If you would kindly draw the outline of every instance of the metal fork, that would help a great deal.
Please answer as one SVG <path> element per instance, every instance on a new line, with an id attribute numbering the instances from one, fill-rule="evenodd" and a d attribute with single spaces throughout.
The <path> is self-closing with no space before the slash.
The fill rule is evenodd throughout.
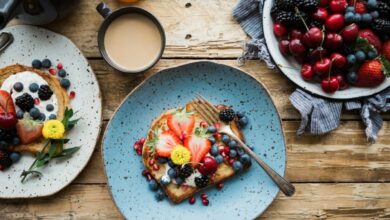
<path id="1" fill-rule="evenodd" d="M 209 124 L 214 124 L 220 122 L 221 126 L 218 128 L 218 132 L 229 136 L 237 142 L 244 151 L 248 154 L 260 165 L 276 184 L 280 189 L 286 196 L 292 196 L 295 192 L 295 188 L 290 182 L 285 179 L 274 170 L 270 167 L 261 159 L 242 141 L 235 135 L 231 128 L 229 124 L 224 123 L 219 121 L 219 110 L 212 104 L 207 100 L 200 95 L 197 95 L 197 98 L 192 100 L 192 103 L 195 111 L 201 115 Z"/>

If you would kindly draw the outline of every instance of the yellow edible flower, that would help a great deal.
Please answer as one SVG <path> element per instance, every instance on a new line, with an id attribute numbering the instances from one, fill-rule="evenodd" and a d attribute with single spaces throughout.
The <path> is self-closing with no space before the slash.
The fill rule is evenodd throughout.
<path id="1" fill-rule="evenodd" d="M 45 122 L 42 131 L 43 137 L 47 139 L 59 139 L 63 138 L 65 132 L 65 128 L 62 122 L 58 120 L 49 120 Z"/>
<path id="2" fill-rule="evenodd" d="M 185 147 L 181 145 L 176 145 L 171 152 L 171 159 L 174 164 L 178 165 L 182 165 L 189 162 L 191 157 L 191 152 Z"/>

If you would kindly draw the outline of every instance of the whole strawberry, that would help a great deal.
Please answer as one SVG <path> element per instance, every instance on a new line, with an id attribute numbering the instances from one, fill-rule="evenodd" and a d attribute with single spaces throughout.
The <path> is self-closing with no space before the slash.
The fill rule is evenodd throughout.
<path id="1" fill-rule="evenodd" d="M 382 66 L 380 61 L 376 60 L 369 60 L 362 64 L 358 71 L 358 78 L 355 84 L 355 86 L 362 87 L 374 87 L 379 85 L 385 80 L 385 76 L 382 70 Z"/>
<path id="2" fill-rule="evenodd" d="M 386 41 L 383 45 L 382 50 L 382 54 L 389 62 L 390 60 L 390 40 Z"/>

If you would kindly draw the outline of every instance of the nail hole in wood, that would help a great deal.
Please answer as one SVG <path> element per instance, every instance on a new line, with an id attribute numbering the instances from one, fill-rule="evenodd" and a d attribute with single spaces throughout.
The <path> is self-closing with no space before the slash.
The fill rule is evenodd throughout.
<path id="1" fill-rule="evenodd" d="M 192 35 L 191 34 L 187 34 L 185 37 L 185 39 L 191 39 L 192 37 Z"/>
<path id="2" fill-rule="evenodd" d="M 185 6 L 187 8 L 191 7 L 193 5 L 190 3 L 186 3 Z"/>

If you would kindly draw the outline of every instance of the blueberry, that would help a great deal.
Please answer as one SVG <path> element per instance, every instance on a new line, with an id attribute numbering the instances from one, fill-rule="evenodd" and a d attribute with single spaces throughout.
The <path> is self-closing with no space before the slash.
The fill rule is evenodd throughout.
<path id="1" fill-rule="evenodd" d="M 40 113 L 39 109 L 38 109 L 34 107 L 35 108 L 31 108 L 29 112 L 30 115 L 34 120 L 39 118 L 40 117 Z"/>
<path id="2" fill-rule="evenodd" d="M 241 154 L 240 161 L 244 164 L 246 164 L 251 161 L 251 157 L 247 154 L 243 154 L 242 156 Z"/>
<path id="3" fill-rule="evenodd" d="M 13 89 L 17 92 L 21 92 L 22 91 L 24 87 L 22 83 L 21 82 L 17 82 L 13 85 Z"/>
<path id="4" fill-rule="evenodd" d="M 52 65 L 51 61 L 49 59 L 46 59 L 42 60 L 42 67 L 46 68 L 50 68 Z"/>
<path id="5" fill-rule="evenodd" d="M 169 167 L 174 168 L 176 165 L 170 160 L 168 160 L 168 163 Z"/>
<path id="6" fill-rule="evenodd" d="M 168 162 L 168 159 L 164 157 L 160 157 L 159 156 L 158 161 L 160 164 L 164 164 Z"/>
<path id="7" fill-rule="evenodd" d="M 241 118 L 241 120 L 240 118 L 238 122 L 241 127 L 245 127 L 248 123 L 248 118 L 245 116 Z"/>
<path id="8" fill-rule="evenodd" d="M 359 76 L 355 73 L 357 72 L 352 71 L 350 72 L 348 72 L 347 75 L 347 79 L 348 83 L 353 84 L 357 81 L 358 77 Z"/>
<path id="9" fill-rule="evenodd" d="M 61 79 L 60 84 L 63 88 L 68 89 L 70 86 L 70 81 L 67 79 Z"/>
<path id="10" fill-rule="evenodd" d="M 9 155 L 11 156 L 9 156 L 13 163 L 15 163 L 19 161 L 21 157 L 21 154 L 20 154 L 16 152 L 13 152 Z"/>
<path id="11" fill-rule="evenodd" d="M 171 178 L 175 178 L 177 175 L 176 169 L 171 168 L 167 170 L 169 171 L 167 172 L 169 177 Z"/>
<path id="12" fill-rule="evenodd" d="M 224 160 L 224 159 L 221 155 L 217 155 L 215 158 L 218 164 L 221 164 Z"/>
<path id="13" fill-rule="evenodd" d="M 368 0 L 367 3 L 367 9 L 372 10 L 376 9 L 378 4 L 377 1 L 378 0 Z"/>
<path id="14" fill-rule="evenodd" d="M 235 149 L 237 146 L 237 142 L 235 140 L 231 140 L 228 144 L 229 147 L 233 149 Z"/>
<path id="15" fill-rule="evenodd" d="M 355 12 L 355 8 L 352 6 L 350 6 L 346 8 L 346 12 Z"/>
<path id="16" fill-rule="evenodd" d="M 373 19 L 375 19 L 379 17 L 379 12 L 377 11 L 373 11 L 370 13 Z"/>
<path id="17" fill-rule="evenodd" d="M 36 83 L 32 83 L 31 85 L 30 83 L 29 90 L 34 93 L 38 91 L 39 89 L 39 85 Z"/>
<path id="18" fill-rule="evenodd" d="M 184 181 L 181 177 L 177 177 L 175 178 L 176 184 L 181 185 L 181 184 L 185 182 Z"/>
<path id="19" fill-rule="evenodd" d="M 229 156 L 229 157 L 233 158 L 237 156 L 237 151 L 232 149 L 231 151 L 230 149 Z"/>
<path id="20" fill-rule="evenodd" d="M 161 185 L 165 186 L 169 184 L 171 181 L 170 177 L 167 175 L 163 175 L 160 180 Z"/>
<path id="21" fill-rule="evenodd" d="M 15 145 L 13 146 L 18 145 L 20 144 L 20 139 L 18 137 L 14 137 L 12 140 L 12 145 Z"/>
<path id="22" fill-rule="evenodd" d="M 366 58 L 366 54 L 362 51 L 357 51 L 356 53 L 355 51 L 355 56 L 357 61 L 361 62 L 365 60 Z"/>
<path id="23" fill-rule="evenodd" d="M 228 144 L 230 141 L 230 137 L 227 135 L 223 135 L 222 138 L 222 142 L 226 144 Z"/>
<path id="24" fill-rule="evenodd" d="M 24 115 L 24 112 L 22 110 L 18 110 L 16 114 L 17 118 L 19 119 L 23 119 Z"/>
<path id="25" fill-rule="evenodd" d="M 157 191 L 158 187 L 158 186 L 157 182 L 153 179 L 149 181 L 149 189 L 153 191 Z"/>
<path id="26" fill-rule="evenodd" d="M 366 24 L 368 24 L 372 21 L 372 17 L 371 14 L 367 13 L 366 13 L 362 15 L 362 22 Z"/>
<path id="27" fill-rule="evenodd" d="M 66 77 L 66 73 L 67 74 L 65 70 L 64 69 L 60 69 L 62 70 L 59 70 L 57 74 L 59 74 L 57 75 L 63 78 Z"/>
<path id="28" fill-rule="evenodd" d="M 350 54 L 347 56 L 347 60 L 349 64 L 355 64 L 356 62 L 356 56 L 354 54 Z"/>
<path id="29" fill-rule="evenodd" d="M 46 104 L 46 110 L 50 112 L 54 110 L 54 106 L 52 104 L 48 104 L 47 106 Z"/>
<path id="30" fill-rule="evenodd" d="M 377 57 L 377 52 L 375 51 L 368 51 L 367 56 L 369 59 L 375 59 L 373 58 Z"/>
<path id="31" fill-rule="evenodd" d="M 158 190 L 155 195 L 155 199 L 158 201 L 162 201 L 165 197 L 165 195 L 163 191 L 159 190 Z"/>
<path id="32" fill-rule="evenodd" d="M 39 60 L 36 59 L 32 61 L 32 66 L 33 68 L 40 69 L 42 66 L 42 62 Z"/>
<path id="33" fill-rule="evenodd" d="M 0 141 L 0 149 L 4 150 L 8 150 L 6 149 L 10 146 L 9 145 L 6 141 Z"/>
<path id="34" fill-rule="evenodd" d="M 236 114 L 237 118 L 239 119 L 245 116 L 244 112 L 237 111 Z"/>
<path id="35" fill-rule="evenodd" d="M 354 17 L 355 19 L 354 14 L 353 12 L 347 12 L 345 15 L 345 22 L 349 23 L 353 23 L 354 21 Z"/>
<path id="36" fill-rule="evenodd" d="M 235 161 L 233 164 L 233 168 L 235 172 L 237 172 L 241 171 L 243 167 L 241 162 L 239 161 Z"/>
<path id="37" fill-rule="evenodd" d="M 40 113 L 39 120 L 44 121 L 46 120 L 46 115 L 44 113 Z"/>
<path id="38" fill-rule="evenodd" d="M 216 139 L 212 136 L 207 139 L 213 144 L 216 142 Z"/>
<path id="39" fill-rule="evenodd" d="M 216 128 L 214 126 L 210 126 L 207 128 L 207 132 L 210 133 L 215 133 L 216 132 Z"/>
<path id="40" fill-rule="evenodd" d="M 217 146 L 215 145 L 213 145 L 210 150 L 210 154 L 213 156 L 217 156 L 219 154 L 219 150 Z"/>
<path id="41" fill-rule="evenodd" d="M 57 117 L 55 114 L 50 114 L 49 117 L 50 120 L 54 120 L 58 118 Z"/>
<path id="42" fill-rule="evenodd" d="M 359 23 L 361 21 L 362 17 L 360 14 L 356 13 L 354 16 L 354 22 Z"/>
<path id="43" fill-rule="evenodd" d="M 236 150 L 239 156 L 241 156 L 245 154 L 245 151 L 241 148 L 237 148 L 237 150 Z"/>

